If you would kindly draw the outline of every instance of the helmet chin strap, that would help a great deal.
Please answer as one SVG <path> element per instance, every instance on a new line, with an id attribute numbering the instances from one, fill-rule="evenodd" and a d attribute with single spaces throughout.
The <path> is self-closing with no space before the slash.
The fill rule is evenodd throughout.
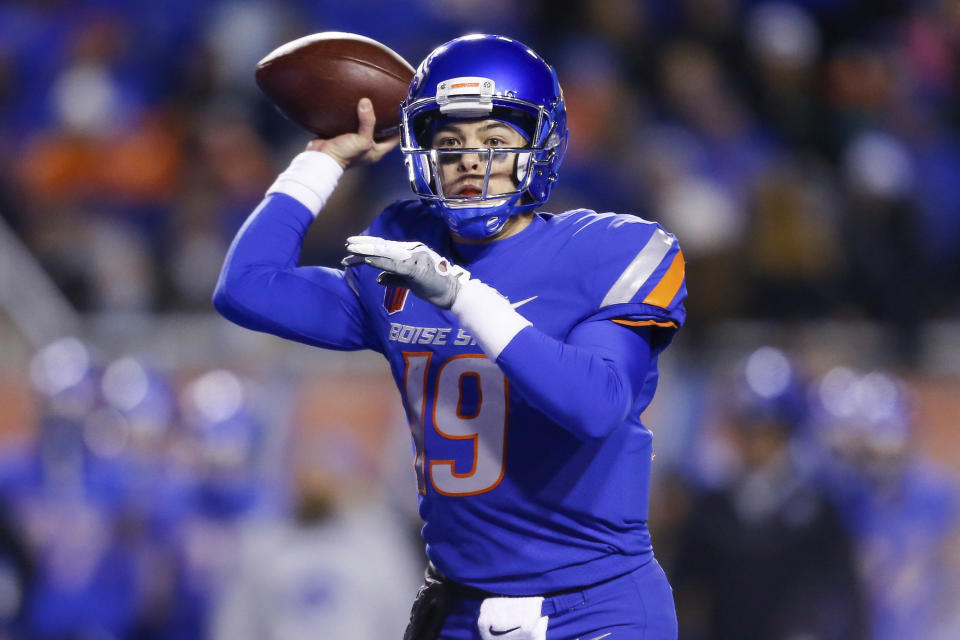
<path id="1" fill-rule="evenodd" d="M 478 240 L 488 238 L 499 232 L 510 217 L 504 216 L 490 217 L 492 218 L 482 217 L 471 218 L 460 223 L 455 227 L 448 224 L 449 229 L 460 237 Z"/>
<path id="2" fill-rule="evenodd" d="M 484 239 L 496 234 L 501 230 L 509 218 L 525 211 L 527 207 L 516 207 L 522 198 L 522 194 L 517 194 L 508 198 L 502 199 L 495 208 L 500 209 L 497 215 L 490 215 L 489 209 L 495 207 L 472 207 L 455 209 L 448 204 L 442 206 L 438 203 L 433 203 L 439 210 L 443 219 L 450 230 L 461 237 L 473 239 Z M 455 216 L 450 210 L 456 210 Z"/>

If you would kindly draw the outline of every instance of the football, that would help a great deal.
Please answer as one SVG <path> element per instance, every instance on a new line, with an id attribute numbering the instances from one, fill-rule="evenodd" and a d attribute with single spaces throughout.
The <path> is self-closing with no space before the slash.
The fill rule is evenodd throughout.
<path id="1" fill-rule="evenodd" d="M 372 101 L 376 118 L 375 138 L 381 140 L 397 133 L 399 128 L 398 108 L 406 93 L 415 71 L 400 55 L 375 40 L 357 34 L 338 32 L 322 32 L 303 37 L 280 46 L 261 60 L 256 66 L 255 77 L 258 86 L 279 111 L 294 123 L 321 138 L 330 138 L 345 133 L 357 132 L 359 124 L 356 109 L 360 98 L 367 97 Z"/>

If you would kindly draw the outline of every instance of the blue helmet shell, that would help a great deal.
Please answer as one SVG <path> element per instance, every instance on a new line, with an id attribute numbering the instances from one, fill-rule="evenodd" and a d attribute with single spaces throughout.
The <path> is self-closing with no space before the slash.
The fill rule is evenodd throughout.
<path id="1" fill-rule="evenodd" d="M 412 189 L 458 235 L 471 238 L 489 237 L 500 231 L 509 217 L 542 205 L 547 200 L 566 150 L 569 136 L 563 96 L 555 70 L 530 48 L 516 40 L 501 36 L 477 34 L 457 38 L 433 50 L 419 66 L 400 109 L 401 125 L 401 149 L 404 154 Z M 518 189 L 508 194 L 487 194 L 485 186 L 480 196 L 458 197 L 445 194 L 437 176 L 437 151 L 431 150 L 427 124 L 431 118 L 497 119 L 508 122 L 530 139 L 528 147 L 511 150 L 516 156 L 515 178 Z M 493 150 L 477 150 L 489 154 L 486 170 L 489 179 Z M 474 86 L 459 94 L 449 87 Z M 450 83 L 451 80 L 477 80 L 469 83 Z"/>

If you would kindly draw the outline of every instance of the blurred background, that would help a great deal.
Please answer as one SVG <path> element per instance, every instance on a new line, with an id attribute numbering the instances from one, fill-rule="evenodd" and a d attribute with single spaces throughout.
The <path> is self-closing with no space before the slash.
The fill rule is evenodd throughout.
<path id="1" fill-rule="evenodd" d="M 209 300 L 229 241 L 277 174 L 309 139 L 264 101 L 252 80 L 255 62 L 281 43 L 320 30 L 350 31 L 374 37 L 416 64 L 438 43 L 480 30 L 517 37 L 535 48 L 557 67 L 568 103 L 571 145 L 549 207 L 625 211 L 661 222 L 680 238 L 688 263 L 688 323 L 661 362 L 661 387 L 644 420 L 656 434 L 651 524 L 656 552 L 674 583 L 683 639 L 960 638 L 960 543 L 955 470 L 960 466 L 960 104 L 960 2 L 953 0 L 581 0 L 240 1 L 6 0 L 0 3 L 0 624 L 2 637 L 67 640 L 145 638 L 399 638 L 423 567 L 407 426 L 389 371 L 377 355 L 326 352 L 241 330 L 215 315 Z M 303 263 L 338 263 L 344 238 L 364 228 L 385 204 L 410 195 L 398 152 L 376 166 L 349 172 L 307 238 Z"/>

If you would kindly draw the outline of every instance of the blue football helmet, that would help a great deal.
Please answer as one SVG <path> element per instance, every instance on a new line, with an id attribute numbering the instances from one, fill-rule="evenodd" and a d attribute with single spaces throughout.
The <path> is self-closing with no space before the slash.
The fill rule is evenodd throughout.
<path id="1" fill-rule="evenodd" d="M 566 125 L 565 103 L 555 70 L 526 45 L 507 37 L 477 34 L 458 38 L 436 48 L 419 66 L 400 109 L 401 125 L 401 146 L 413 191 L 438 214 L 456 234 L 470 238 L 486 238 L 499 232 L 509 217 L 541 205 L 547 200 L 566 150 L 569 135 Z M 525 147 L 432 149 L 432 135 L 439 125 L 450 120 L 487 120 L 501 121 L 513 127 L 529 142 Z M 480 195 L 454 195 L 445 192 L 438 164 L 466 153 L 485 158 L 485 177 Z M 514 164 L 513 174 L 515 190 L 505 193 L 489 194 L 488 189 L 493 163 L 512 159 Z"/>
<path id="2" fill-rule="evenodd" d="M 827 446 L 844 457 L 871 459 L 897 457 L 907 450 L 912 431 L 909 396 L 905 384 L 892 376 L 876 371 L 864 374 L 845 367 L 834 367 L 818 383 L 817 403 L 818 419 L 822 439 Z"/>
<path id="3" fill-rule="evenodd" d="M 802 428 L 807 418 L 806 381 L 798 363 L 785 352 L 772 346 L 763 346 L 752 352 L 745 361 L 726 400 L 728 407 L 738 426 L 744 428 L 775 425 L 789 432 L 795 432 Z"/>

